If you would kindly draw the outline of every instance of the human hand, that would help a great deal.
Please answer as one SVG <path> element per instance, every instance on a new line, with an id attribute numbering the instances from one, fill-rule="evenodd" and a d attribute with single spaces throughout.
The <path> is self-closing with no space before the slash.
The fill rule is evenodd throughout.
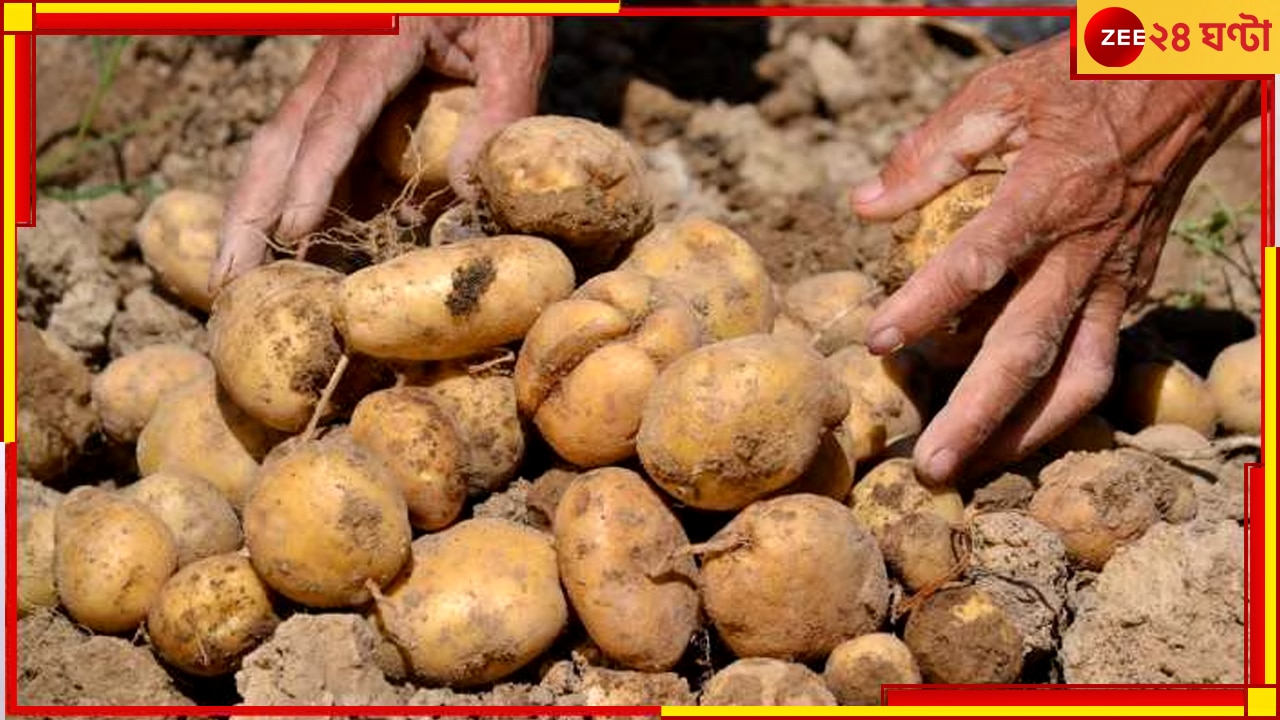
<path id="1" fill-rule="evenodd" d="M 968 175 L 982 157 L 1004 155 L 1009 168 L 991 203 L 874 313 L 867 326 L 868 347 L 880 355 L 920 340 L 1013 274 L 1018 285 L 946 404 L 920 436 L 913 454 L 923 481 L 935 485 L 951 484 L 964 474 L 1025 456 L 1069 427 L 1103 399 L 1112 383 L 1120 323 L 1126 306 L 1147 292 L 1171 223 L 1192 178 L 1207 159 L 1240 124 L 1260 111 L 1258 82 L 1070 80 L 1069 42 L 1065 34 L 1017 53 L 979 74 L 895 148 L 879 177 L 852 190 L 853 210 L 867 219 L 891 220 L 921 205 Z"/>
<path id="2" fill-rule="evenodd" d="M 384 108 L 420 70 L 476 84 L 478 95 L 477 116 L 465 126 L 449 158 L 451 185 L 460 196 L 469 199 L 471 191 L 466 180 L 470 165 L 484 142 L 505 125 L 534 113 L 552 42 L 550 17 L 404 17 L 397 36 L 328 37 L 321 42 L 302 77 L 267 123 L 256 132 L 226 207 L 219 239 L 219 251 L 209 279 L 213 290 L 265 261 L 270 234 L 289 245 L 317 228 L 323 220 L 339 178 Z"/>

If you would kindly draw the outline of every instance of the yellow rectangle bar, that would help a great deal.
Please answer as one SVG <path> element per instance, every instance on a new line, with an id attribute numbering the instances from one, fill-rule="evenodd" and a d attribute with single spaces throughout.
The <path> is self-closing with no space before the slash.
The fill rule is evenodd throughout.
<path id="1" fill-rule="evenodd" d="M 1230 3 L 1212 3 L 1178 0 L 1078 0 L 1075 32 L 1077 72 L 1088 75 L 1118 74 L 1171 75 L 1280 74 L 1280 4 L 1274 0 L 1240 0 Z M 1103 64 L 1104 53 L 1120 51 L 1120 47 L 1141 48 L 1136 57 L 1126 64 L 1112 67 Z M 1136 16 L 1145 34 L 1140 43 L 1131 34 L 1136 28 L 1124 26 L 1124 21 L 1113 13 L 1098 14 L 1100 10 L 1119 8 Z M 1095 44 L 1088 43 L 1090 22 L 1094 20 Z"/>
<path id="2" fill-rule="evenodd" d="M 1263 256 L 1265 293 L 1264 304 L 1265 326 L 1263 330 L 1264 340 L 1264 422 L 1266 436 L 1264 440 L 1264 536 L 1265 540 L 1264 559 L 1264 608 L 1262 629 L 1264 640 L 1264 673 L 1263 684 L 1276 684 L 1277 628 L 1276 568 L 1277 562 L 1276 552 L 1277 530 L 1276 497 L 1277 469 L 1280 464 L 1277 459 L 1277 387 L 1276 383 L 1277 351 L 1277 256 L 1280 251 L 1273 247 L 1264 248 Z"/>
<path id="3" fill-rule="evenodd" d="M 4 414 L 3 441 L 7 443 L 16 441 L 16 375 L 15 356 L 16 334 L 16 256 L 15 141 L 16 93 L 15 89 L 16 37 L 7 34 L 3 39 L 4 84 L 3 137 L 4 162 L 3 173 L 4 273 L 3 282 L 4 314 Z"/>
<path id="4" fill-rule="evenodd" d="M 1276 688 L 1248 688 L 1248 706 L 1248 716 L 1276 716 Z"/>
<path id="5" fill-rule="evenodd" d="M 1241 717 L 1245 715 L 1244 706 L 1216 706 L 1194 707 L 1157 706 L 993 706 L 956 707 L 952 706 L 848 707 L 664 707 L 661 712 L 664 717 L 769 716 L 842 717 L 902 717 L 906 716 L 953 717 L 990 717 L 1013 716 L 1058 717 L 1102 717 L 1107 716 L 1162 717 L 1192 716 L 1203 717 Z"/>
<path id="6" fill-rule="evenodd" d="M 4 3 L 4 32 L 28 32 L 32 30 L 33 14 L 33 3 Z"/>
<path id="7" fill-rule="evenodd" d="M 358 3 L 257 3 L 242 2 L 150 3 L 129 2 L 105 4 L 78 2 L 48 2 L 35 4 L 36 12 L 42 14 L 98 13 L 123 14 L 252 14 L 256 13 L 287 14 L 303 13 L 310 14 L 351 14 L 355 13 L 370 14 L 463 13 L 488 14 L 514 13 L 519 14 L 556 13 L 615 14 L 620 10 L 620 2 L 555 3 L 519 2 L 476 3 L 458 2 L 439 2 L 396 3 L 384 2 Z"/>

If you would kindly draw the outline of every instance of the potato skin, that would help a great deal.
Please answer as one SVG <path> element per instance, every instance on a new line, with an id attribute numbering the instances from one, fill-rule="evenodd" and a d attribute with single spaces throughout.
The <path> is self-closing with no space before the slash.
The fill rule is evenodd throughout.
<path id="1" fill-rule="evenodd" d="M 1257 434 L 1261 432 L 1262 385 L 1262 341 L 1260 335 L 1232 345 L 1222 350 L 1212 364 L 1207 377 L 1208 389 L 1214 398 L 1223 427 L 1233 433 Z"/>
<path id="2" fill-rule="evenodd" d="M 802 345 L 767 335 L 755 335 L 707 345 L 676 360 L 659 375 L 644 406 L 636 447 L 645 469 L 657 484 L 684 504 L 707 510 L 736 510 L 796 480 L 809 466 L 818 450 L 822 434 L 848 412 L 848 394 L 834 381 L 817 353 Z"/>
<path id="3" fill-rule="evenodd" d="M 175 344 L 161 344 L 147 347 L 115 359 L 94 377 L 91 390 L 94 407 L 99 414 L 103 431 L 113 440 L 124 443 L 134 443 L 163 395 L 201 375 L 215 372 L 212 363 L 206 356 L 188 347 Z"/>
<path id="4" fill-rule="evenodd" d="M 376 600 L 378 616 L 386 633 L 403 652 L 416 675 L 424 681 L 462 688 L 493 682 L 515 672 L 549 649 L 568 623 L 568 606 L 559 583 L 555 550 L 549 535 L 497 517 L 467 520 L 439 533 L 422 536 L 414 542 L 411 573 Z"/>
<path id="5" fill-rule="evenodd" d="M 446 246 L 414 250 L 386 262 L 357 271 L 345 279 L 339 288 L 335 321 L 349 350 L 382 359 L 408 361 L 441 360 L 465 357 L 520 339 L 548 305 L 571 294 L 575 283 L 574 269 L 565 255 L 551 242 L 530 236 L 508 235 L 462 241 Z"/>
<path id="6" fill-rule="evenodd" d="M 255 573 L 249 559 L 236 552 L 203 558 L 179 570 L 164 586 L 147 616 L 148 635 L 154 649 L 169 664 L 188 674 L 204 677 L 211 677 L 235 672 L 243 656 L 272 634 L 279 622 L 266 587 Z"/>
<path id="7" fill-rule="evenodd" d="M 300 441 L 266 459 L 261 469 L 259 480 L 243 511 L 246 543 L 255 570 L 272 589 L 297 602 L 315 608 L 353 607 L 367 602 L 371 597 L 367 582 L 384 587 L 393 580 L 409 558 L 412 534 L 405 499 L 385 467 L 351 440 L 349 434 L 335 434 L 318 440 Z"/>
<path id="8" fill-rule="evenodd" d="M 696 566 L 690 556 L 671 564 L 673 554 L 688 545 L 688 538 L 675 516 L 641 476 L 623 468 L 603 468 L 583 474 L 573 481 L 558 503 L 553 526 L 561 578 L 570 602 L 592 638 L 606 655 L 627 668 L 653 672 L 669 670 L 681 659 L 699 622 Z"/>
<path id="9" fill-rule="evenodd" d="M 210 310 L 213 300 L 208 281 L 211 268 L 217 254 L 218 236 L 223 210 L 222 200 L 216 196 L 188 189 L 174 189 L 164 193 L 152 201 L 136 226 L 135 231 L 144 261 L 154 270 L 161 284 L 189 306 L 205 312 Z"/>
<path id="10" fill-rule="evenodd" d="M 178 472 L 156 472 L 122 489 L 121 494 L 141 504 L 165 523 L 173 535 L 178 553 L 178 566 L 182 567 L 202 558 L 232 552 L 243 545 L 243 535 L 238 516 L 227 498 L 209 481 L 194 475 Z"/>

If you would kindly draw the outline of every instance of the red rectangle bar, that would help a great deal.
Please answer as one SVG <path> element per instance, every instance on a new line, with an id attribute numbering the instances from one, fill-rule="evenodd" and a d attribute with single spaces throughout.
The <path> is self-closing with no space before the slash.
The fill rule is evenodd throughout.
<path id="1" fill-rule="evenodd" d="M 1245 678 L 1249 684 L 1260 684 L 1264 683 L 1265 637 L 1263 630 L 1265 621 L 1265 539 L 1264 524 L 1265 500 L 1263 470 L 1262 465 L 1251 465 L 1246 468 L 1245 490 L 1247 499 L 1245 511 L 1246 541 L 1245 575 L 1246 579 L 1246 602 L 1245 629 L 1246 651 Z"/>
<path id="2" fill-rule="evenodd" d="M 33 94 L 34 44 L 31 34 L 19 34 L 14 36 L 15 44 L 15 66 L 14 70 L 15 84 L 15 155 L 14 160 L 15 176 L 15 216 L 13 220 L 18 226 L 29 226 L 34 224 L 34 196 L 33 192 L 34 174 L 34 143 L 33 124 L 34 102 Z"/>
<path id="3" fill-rule="evenodd" d="M 913 688 L 885 688 L 884 693 L 885 704 L 894 707 L 915 706 L 1115 706 L 1172 706 L 1195 707 L 1244 706 L 1248 697 L 1244 688 L 1172 688 L 1159 686 L 1143 689 L 1138 686 L 1107 688 L 1088 687 L 1079 689 L 1058 687 L 1028 688 L 995 689 L 991 687 L 967 689 L 951 687 L 939 689 Z"/>
<path id="4" fill-rule="evenodd" d="M 396 32 L 398 27 L 397 16 L 392 14 L 278 13 L 246 14 L 185 13 L 149 14 L 75 13 L 61 14 L 37 14 L 34 19 L 34 32 L 54 34 L 324 34 L 332 35 L 351 34 L 388 34 Z"/>

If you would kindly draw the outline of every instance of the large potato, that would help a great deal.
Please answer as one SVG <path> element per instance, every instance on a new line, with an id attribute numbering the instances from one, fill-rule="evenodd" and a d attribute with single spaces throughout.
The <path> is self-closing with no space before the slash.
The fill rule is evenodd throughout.
<path id="1" fill-rule="evenodd" d="M 914 354 L 904 351 L 883 357 L 873 355 L 863 345 L 849 345 L 830 356 L 827 363 L 849 392 L 851 402 L 850 411 L 842 422 L 842 429 L 853 441 L 856 460 L 864 461 L 881 454 L 888 445 L 921 431 L 928 405 L 929 384 L 927 375 Z"/>
<path id="2" fill-rule="evenodd" d="M 758 502 L 747 507 L 707 543 L 699 580 L 704 607 L 720 636 L 737 657 L 764 656 L 787 660 L 811 661 L 823 658 L 842 642 L 879 629 L 888 613 L 889 585 L 883 558 L 873 537 L 842 504 L 825 497 L 796 494 Z"/>
<path id="3" fill-rule="evenodd" d="M 202 374 L 211 374 L 215 371 L 209 359 L 202 354 L 186 346 L 174 344 L 161 344 L 146 347 L 113 360 L 93 379 L 92 394 L 94 406 L 100 416 L 103 431 L 113 440 L 126 443 L 134 442 L 154 411 L 161 397 Z"/>
<path id="4" fill-rule="evenodd" d="M 282 595 L 311 608 L 357 607 L 371 599 L 369 585 L 387 586 L 409 559 L 412 532 L 403 495 L 383 464 L 351 440 L 349 434 L 336 434 L 317 440 L 300 440 L 266 458 L 261 468 L 259 480 L 243 511 L 245 536 L 253 566 L 267 584 Z"/>
<path id="5" fill-rule="evenodd" d="M 222 199 L 209 194 L 187 189 L 174 189 L 163 193 L 151 202 L 135 229 L 139 246 L 145 262 L 156 274 L 161 284 L 188 305 L 205 312 L 210 310 L 213 298 L 209 283 L 210 272 L 218 250 L 218 236 L 223 210 Z"/>
<path id="6" fill-rule="evenodd" d="M 509 235 L 458 242 L 450 245 L 416 250 L 349 275 L 339 288 L 335 321 L 350 350 L 383 359 L 410 361 L 439 360 L 464 357 L 520 339 L 546 307 L 573 292 L 575 273 L 566 256 L 549 241 L 527 236 Z"/>
<path id="7" fill-rule="evenodd" d="M 658 281 L 633 271 L 614 271 L 589 280 L 568 299 L 551 305 L 537 320 L 524 341 L 515 367 L 515 379 L 521 413 L 532 420 L 559 456 L 581 467 L 598 467 L 632 457 L 644 402 L 657 375 L 676 358 L 698 347 L 702 339 L 699 323 L 687 303 Z"/>
<path id="8" fill-rule="evenodd" d="M 241 508 L 253 483 L 258 464 L 279 436 L 245 413 L 228 398 L 212 374 L 205 374 L 163 396 L 139 437 L 136 448 L 136 458 L 140 473 L 144 476 L 163 471 L 192 474 L 212 482 L 237 509 Z"/>
<path id="9" fill-rule="evenodd" d="M 673 563 L 671 557 L 689 544 L 684 529 L 659 496 L 640 475 L 622 468 L 602 468 L 581 475 L 571 483 L 557 505 L 553 527 L 561 578 L 573 607 L 593 640 L 607 656 L 626 667 L 646 671 L 668 671 L 680 660 L 699 622 L 696 566 L 690 556 Z"/>
<path id="10" fill-rule="evenodd" d="M 821 356 L 805 346 L 768 335 L 754 335 L 705 346 L 676 360 L 658 376 L 644 407 L 636 447 L 644 467 L 656 483 L 686 505 L 707 510 L 736 510 L 796 480 L 809 466 L 818 451 L 823 433 L 848 413 L 848 395 L 823 364 Z"/>
<path id="11" fill-rule="evenodd" d="M 69 614 L 77 622 L 99 633 L 124 633 L 134 631 L 143 621 L 166 581 L 177 569 L 178 557 L 176 545 L 170 532 L 162 521 L 141 505 L 118 494 L 85 486 L 70 493 L 57 509 L 55 517 L 55 550 L 54 567 L 59 598 Z"/>
<path id="12" fill-rule="evenodd" d="M 173 535 L 178 553 L 179 568 L 205 557 L 228 553 L 239 549 L 244 541 L 239 519 L 232 505 L 217 487 L 208 481 L 197 476 L 179 472 L 158 472 L 147 476 L 123 489 L 122 494 L 144 506 L 165 523 Z"/>
<path id="13" fill-rule="evenodd" d="M 467 520 L 441 532 L 423 536 L 413 543 L 412 572 L 377 599 L 377 614 L 387 635 L 402 650 L 416 676 L 425 681 L 460 688 L 494 682 L 522 668 L 550 648 L 568 623 L 568 606 L 559 583 L 556 555 L 550 535 L 497 517 Z"/>
<path id="14" fill-rule="evenodd" d="M 773 286 L 762 258 L 747 241 L 724 226 L 702 218 L 688 218 L 674 222 L 661 224 L 637 242 L 620 268 L 638 271 L 667 282 L 686 299 L 701 319 L 710 340 L 724 340 L 746 335 L 771 332 L 778 309 Z"/>
<path id="15" fill-rule="evenodd" d="M 1234 344 L 1221 351 L 1212 364 L 1207 377 L 1208 388 L 1214 399 L 1222 425 L 1230 432 L 1256 434 L 1261 433 L 1262 395 L 1262 336 L 1258 335 L 1248 340 Z"/>
<path id="16" fill-rule="evenodd" d="M 412 84 L 398 95 L 383 111 L 372 134 L 375 139 L 375 153 L 382 169 L 401 183 L 416 182 L 418 191 L 428 193 L 446 188 L 449 183 L 449 156 L 465 122 L 474 113 L 477 91 L 472 85 L 444 79 L 433 79 L 429 82 Z"/>

